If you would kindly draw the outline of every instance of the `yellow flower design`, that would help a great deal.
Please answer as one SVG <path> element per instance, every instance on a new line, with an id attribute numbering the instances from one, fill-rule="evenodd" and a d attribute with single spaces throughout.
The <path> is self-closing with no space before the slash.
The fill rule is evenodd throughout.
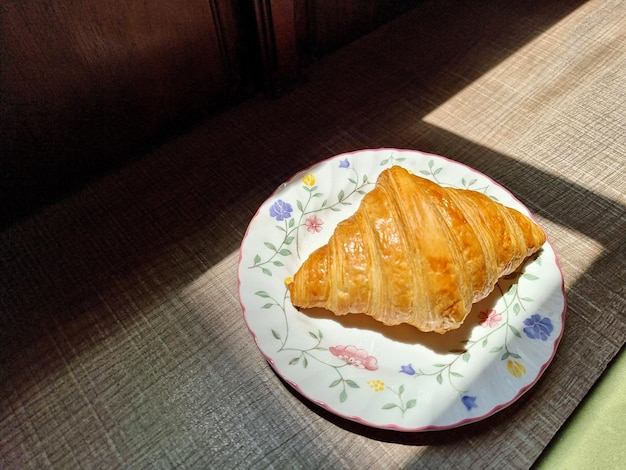
<path id="1" fill-rule="evenodd" d="M 309 173 L 310 174 L 305 175 L 302 180 L 305 185 L 309 187 L 311 187 L 315 184 L 316 180 L 313 174 Z"/>
<path id="2" fill-rule="evenodd" d="M 385 383 L 382 381 L 377 379 L 375 380 L 371 380 L 367 382 L 368 384 L 375 392 L 379 392 L 383 391 L 385 387 Z"/>
<path id="3" fill-rule="evenodd" d="M 520 362 L 518 361 L 509 360 L 507 363 L 507 367 L 509 372 L 514 376 L 518 378 L 525 374 L 526 373 L 526 369 L 524 365 Z"/>
<path id="4" fill-rule="evenodd" d="M 286 276 L 284 280 L 284 284 L 287 286 L 293 282 L 293 278 L 290 276 Z"/>

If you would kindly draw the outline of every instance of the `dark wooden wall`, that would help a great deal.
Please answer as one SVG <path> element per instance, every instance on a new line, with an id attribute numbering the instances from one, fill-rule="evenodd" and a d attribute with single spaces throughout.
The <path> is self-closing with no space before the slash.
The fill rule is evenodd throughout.
<path id="1" fill-rule="evenodd" d="M 402 13 L 416 6 L 419 0 L 295 0 L 295 5 L 300 53 L 304 57 L 308 56 L 314 60 L 338 49 L 344 45 L 364 35 Z"/>
<path id="2" fill-rule="evenodd" d="M 296 79 L 302 67 L 373 29 L 417 2 L 406 0 L 155 0 L 148 2 L 141 0 L 28 0 L 16 1 L 0 0 L 0 208 L 2 220 L 12 219 L 79 187 L 92 177 L 136 154 L 146 145 L 156 145 L 170 133 L 182 130 L 196 120 L 264 88 L 280 89 L 281 85 Z"/>
<path id="3" fill-rule="evenodd" d="M 245 85 L 245 58 L 249 56 L 237 20 L 237 2 L 196 0 L 115 1 L 67 0 L 25 0 L 2 3 L 0 16 L 2 117 L 2 176 L 3 204 L 29 206 L 45 200 L 76 182 L 107 167 L 130 149 L 145 142 L 173 124 L 200 114 L 237 95 Z"/>

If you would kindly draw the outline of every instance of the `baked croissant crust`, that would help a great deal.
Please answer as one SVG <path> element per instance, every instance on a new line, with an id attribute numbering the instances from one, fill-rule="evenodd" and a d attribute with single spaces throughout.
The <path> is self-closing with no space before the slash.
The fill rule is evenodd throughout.
<path id="1" fill-rule="evenodd" d="M 353 313 L 366 314 L 387 325 L 410 324 L 422 331 L 443 333 L 458 328 L 469 314 L 473 304 L 489 295 L 499 278 L 516 270 L 527 257 L 539 250 L 546 240 L 544 232 L 526 216 L 475 191 L 443 187 L 431 181 L 412 174 L 402 167 L 395 166 L 381 172 L 374 188 L 364 196 L 358 209 L 353 215 L 338 224 L 328 243 L 312 253 L 297 271 L 288 287 L 293 305 L 302 308 L 322 307 L 338 315 Z"/>

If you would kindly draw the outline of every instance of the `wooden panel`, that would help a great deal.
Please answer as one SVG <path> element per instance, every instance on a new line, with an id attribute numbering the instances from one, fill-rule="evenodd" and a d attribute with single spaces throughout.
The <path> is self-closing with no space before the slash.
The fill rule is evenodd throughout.
<path id="1" fill-rule="evenodd" d="M 174 123 L 214 108 L 241 89 L 246 79 L 242 76 L 240 51 L 243 47 L 237 22 L 238 3 L 227 0 L 158 0 L 147 2 L 140 0 L 96 2 L 89 0 L 27 0 L 0 4 L 0 91 L 2 98 L 2 174 L 0 183 L 3 210 L 7 210 L 6 200 L 10 195 L 12 205 L 28 204 L 72 185 L 79 176 L 107 166 L 125 152 Z"/>
<path id="2" fill-rule="evenodd" d="M 276 0 L 254 0 L 260 49 L 264 75 L 264 85 L 276 91 L 297 77 L 299 66 L 296 33 L 294 1 Z"/>
<path id="3" fill-rule="evenodd" d="M 364 35 L 403 12 L 416 5 L 421 0 L 254 0 L 265 85 L 275 90 L 279 90 L 285 85 L 297 79 L 299 71 L 310 62 L 331 52 Z"/>
<path id="4" fill-rule="evenodd" d="M 294 0 L 296 12 L 300 53 L 303 58 L 313 59 L 321 57 L 364 35 L 402 13 L 417 5 L 422 0 Z"/>

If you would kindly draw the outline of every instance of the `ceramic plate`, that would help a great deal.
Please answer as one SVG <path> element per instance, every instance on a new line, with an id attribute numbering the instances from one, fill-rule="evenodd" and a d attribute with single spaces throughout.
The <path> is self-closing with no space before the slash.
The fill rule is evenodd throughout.
<path id="1" fill-rule="evenodd" d="M 442 157 L 409 150 L 379 149 L 342 154 L 321 162 L 299 173 L 278 188 L 260 208 L 250 224 L 241 246 L 238 274 L 240 299 L 247 324 L 260 350 L 278 374 L 301 394 L 336 415 L 374 427 L 407 431 L 421 431 L 454 427 L 483 419 L 515 401 L 536 382 L 552 359 L 563 331 L 565 304 L 562 274 L 552 247 L 547 242 L 540 253 L 528 261 L 515 273 L 500 280 L 489 297 L 476 304 L 461 328 L 446 334 L 422 333 L 407 325 L 387 327 L 364 315 L 335 316 L 325 311 L 300 312 L 291 305 L 286 283 L 312 251 L 327 242 L 336 225 L 355 211 L 364 194 L 371 190 L 381 171 L 393 165 L 400 165 L 441 185 L 480 191 L 503 204 L 530 215 L 528 210 L 505 189 L 484 175 L 466 166 Z"/>

